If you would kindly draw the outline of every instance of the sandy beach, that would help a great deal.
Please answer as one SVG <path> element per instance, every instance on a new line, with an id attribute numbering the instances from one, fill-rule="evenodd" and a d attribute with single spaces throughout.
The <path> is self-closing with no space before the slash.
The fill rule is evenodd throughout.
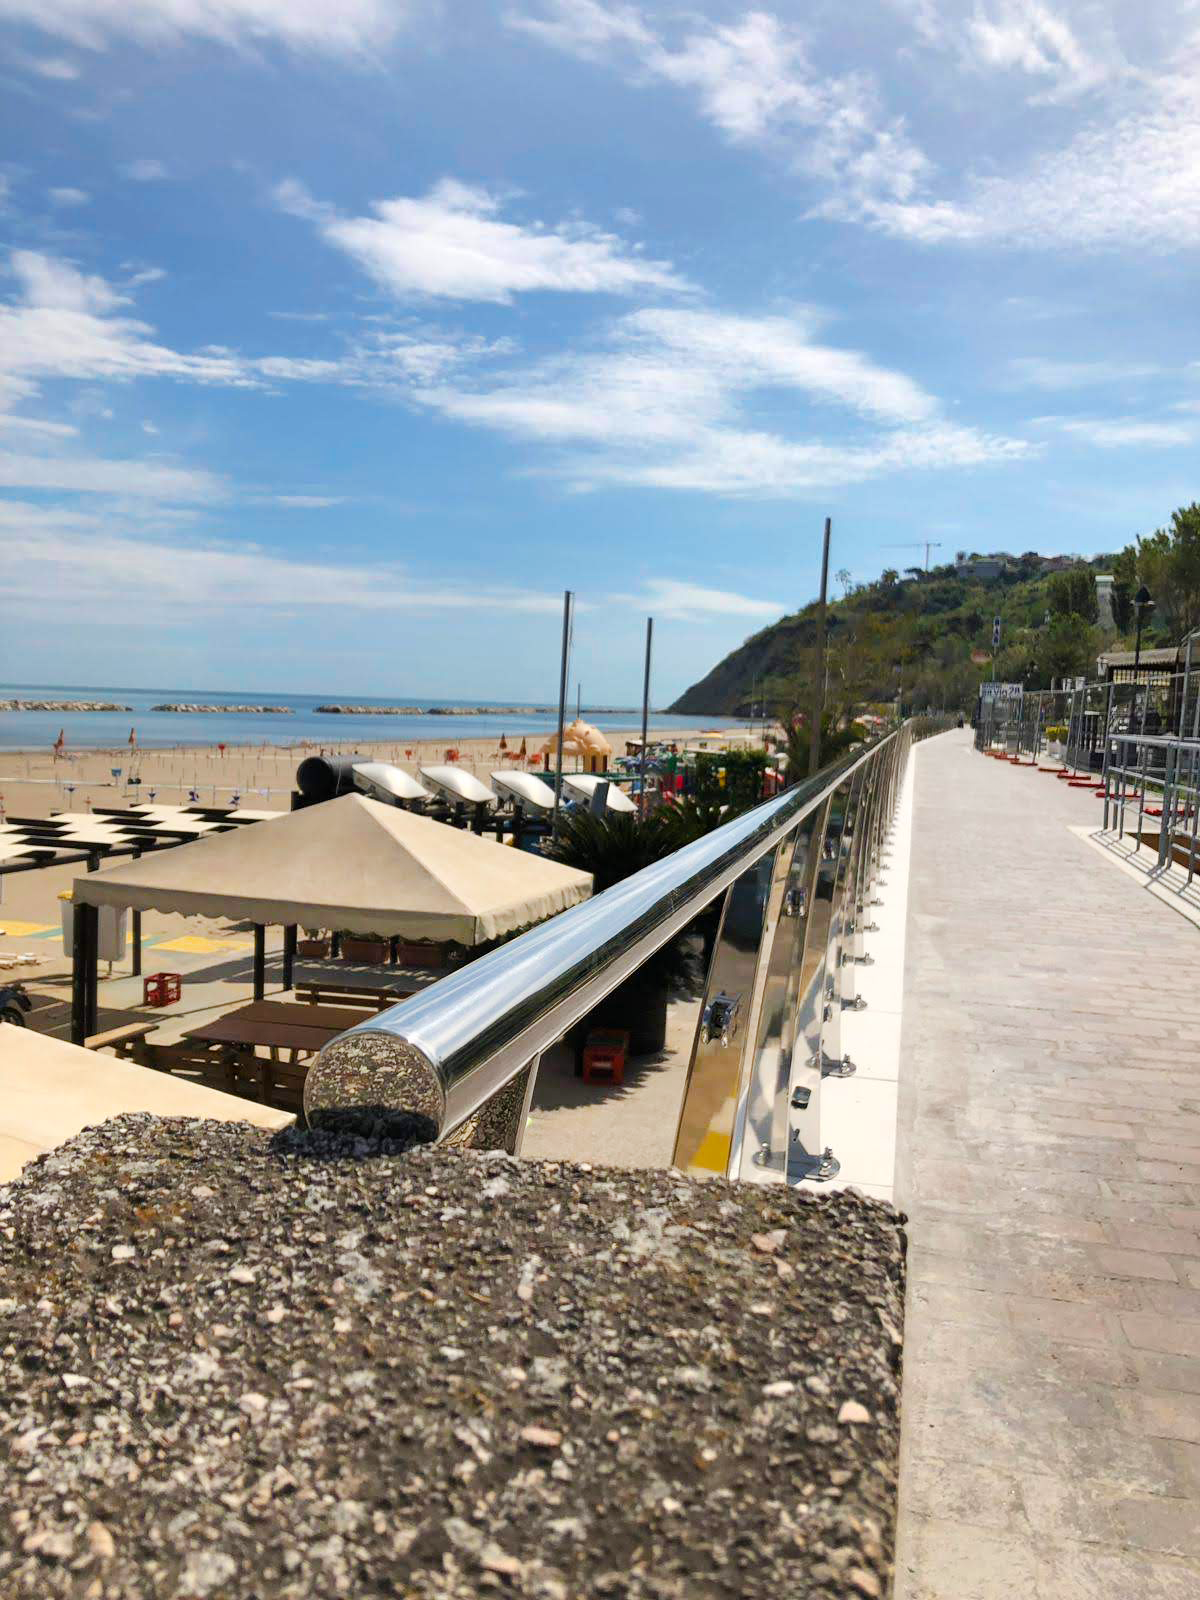
<path id="1" fill-rule="evenodd" d="M 482 739 L 398 744 L 392 741 L 281 745 L 229 745 L 223 752 L 214 744 L 142 751 L 126 747 L 68 751 L 56 758 L 53 751 L 0 751 L 0 809 L 7 818 L 41 818 L 60 811 L 86 812 L 95 807 L 126 807 L 142 801 L 186 805 L 193 790 L 202 806 L 229 806 L 236 800 L 245 808 L 288 811 L 298 763 L 311 754 L 357 754 L 365 760 L 387 761 L 415 774 L 420 766 L 445 764 L 448 749 L 459 751 L 458 765 L 487 781 L 489 773 L 505 768 L 541 771 L 540 757 L 534 765 L 504 759 L 495 736 Z M 23 944 L 20 930 L 59 922 L 58 897 L 81 871 L 76 865 L 0 877 L 0 951 L 33 950 L 45 958 L 28 976 L 60 966 L 41 942 Z M 222 928 L 200 929 L 200 919 L 166 919 L 149 912 L 145 920 L 148 934 L 160 922 L 193 933 L 228 931 Z M 672 731 L 655 730 L 652 739 L 695 745 L 702 737 L 692 728 Z M 604 730 L 616 756 L 624 753 L 625 741 L 640 738 L 640 728 Z M 736 728 L 709 742 L 745 745 L 751 739 L 746 728 Z M 546 736 L 541 732 L 525 735 L 529 755 L 540 751 Z M 519 730 L 506 736 L 509 754 L 519 751 L 523 736 Z M 579 770 L 580 759 L 567 754 L 564 770 Z"/>

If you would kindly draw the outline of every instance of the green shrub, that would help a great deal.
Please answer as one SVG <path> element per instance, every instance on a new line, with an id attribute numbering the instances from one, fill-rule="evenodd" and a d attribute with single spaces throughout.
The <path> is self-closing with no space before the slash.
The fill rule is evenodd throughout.
<path id="1" fill-rule="evenodd" d="M 756 803 L 763 795 L 763 776 L 767 763 L 766 752 L 759 750 L 736 750 L 718 753 L 700 753 L 696 759 L 695 796 L 701 804 L 724 804 L 728 802 L 738 806 Z"/>

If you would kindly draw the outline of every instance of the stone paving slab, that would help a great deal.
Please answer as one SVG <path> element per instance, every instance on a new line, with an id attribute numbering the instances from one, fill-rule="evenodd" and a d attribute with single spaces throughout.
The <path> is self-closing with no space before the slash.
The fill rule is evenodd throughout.
<path id="1" fill-rule="evenodd" d="M 1076 1599 L 1194 1600 L 1200 1593 L 1200 985 L 1200 933 L 1094 850 L 1079 831 L 1099 822 L 1091 795 L 976 755 L 965 731 L 917 747 L 895 1199 L 911 1217 L 896 1600 Z"/>

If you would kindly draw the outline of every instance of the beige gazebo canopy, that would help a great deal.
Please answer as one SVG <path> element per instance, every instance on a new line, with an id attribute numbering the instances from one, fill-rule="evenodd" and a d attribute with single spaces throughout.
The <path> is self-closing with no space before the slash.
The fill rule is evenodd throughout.
<path id="1" fill-rule="evenodd" d="M 270 1130 L 285 1126 L 294 1119 L 287 1113 L 184 1080 L 17 1027 L 4 1025 L 0 1046 L 0 1184 L 13 1180 L 27 1162 L 88 1127 L 125 1112 L 249 1122 Z"/>
<path id="2" fill-rule="evenodd" d="M 217 834 L 74 880 L 75 903 L 226 917 L 262 925 L 308 926 L 419 940 L 452 941 L 474 946 L 543 920 L 589 897 L 591 876 L 434 820 L 353 793 L 235 831 Z"/>

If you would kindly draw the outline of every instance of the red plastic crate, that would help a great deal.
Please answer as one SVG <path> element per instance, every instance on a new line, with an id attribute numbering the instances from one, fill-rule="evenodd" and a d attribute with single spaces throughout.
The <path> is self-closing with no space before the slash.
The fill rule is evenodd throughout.
<path id="1" fill-rule="evenodd" d="M 145 977 L 143 987 L 143 1005 L 153 1007 L 163 1007 L 179 1001 L 181 997 L 181 975 L 177 973 L 159 972 Z"/>

